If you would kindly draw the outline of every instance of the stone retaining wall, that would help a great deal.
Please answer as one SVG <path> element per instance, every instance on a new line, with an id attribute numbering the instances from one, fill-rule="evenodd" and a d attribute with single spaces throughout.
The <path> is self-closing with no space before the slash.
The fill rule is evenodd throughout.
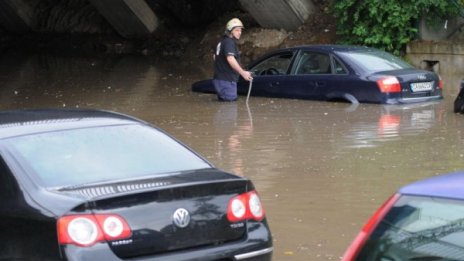
<path id="1" fill-rule="evenodd" d="M 412 41 L 407 46 L 407 52 L 406 59 L 415 66 L 420 68 L 433 70 L 441 74 L 461 74 L 464 78 L 464 43 L 458 42 L 442 41 L 438 42 L 432 41 Z"/>

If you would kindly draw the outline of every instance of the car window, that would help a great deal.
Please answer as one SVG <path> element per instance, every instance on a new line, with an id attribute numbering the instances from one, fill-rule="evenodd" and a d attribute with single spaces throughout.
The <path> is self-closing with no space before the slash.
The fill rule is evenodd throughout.
<path id="1" fill-rule="evenodd" d="M 407 69 L 413 68 L 413 66 L 404 61 L 400 58 L 386 52 L 378 50 L 373 50 L 369 49 L 365 51 L 347 52 L 338 52 L 338 55 L 344 58 L 349 60 L 366 71 L 371 72 L 388 71 L 392 70 Z"/>
<path id="2" fill-rule="evenodd" d="M 464 260 L 464 203 L 461 201 L 444 199 L 421 197 L 403 196 L 395 204 L 370 237 L 356 259 L 365 261 L 374 260 Z"/>
<path id="3" fill-rule="evenodd" d="M 295 74 L 331 74 L 331 69 L 330 56 L 327 54 L 315 53 L 309 52 L 305 52 L 301 55 L 297 64 Z"/>
<path id="4" fill-rule="evenodd" d="M 344 66 L 336 59 L 334 59 L 334 62 L 335 74 L 347 74 L 347 72 Z"/>
<path id="5" fill-rule="evenodd" d="M 283 52 L 285 53 L 280 53 L 272 56 L 264 60 L 250 69 L 255 75 L 282 75 L 287 74 L 287 72 L 293 56 L 293 52 Z"/>
<path id="6" fill-rule="evenodd" d="M 120 179 L 134 178 L 146 175 L 153 175 L 195 169 L 210 168 L 209 164 L 180 144 L 161 132 L 149 127 L 140 125 L 124 125 L 122 126 L 115 126 L 79 129 L 60 131 L 17 137 L 8 140 L 8 145 L 15 155 L 19 155 L 22 162 L 32 170 L 31 172 L 46 186 L 66 186 Z"/>

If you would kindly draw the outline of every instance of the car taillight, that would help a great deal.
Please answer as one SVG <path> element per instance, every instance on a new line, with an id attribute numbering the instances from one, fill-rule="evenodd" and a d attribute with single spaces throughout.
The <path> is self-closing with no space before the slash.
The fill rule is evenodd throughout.
<path id="1" fill-rule="evenodd" d="M 397 78 L 392 76 L 388 76 L 390 77 L 387 77 L 377 80 L 377 84 L 379 88 L 382 93 L 394 93 L 399 92 L 401 91 L 401 87 L 399 82 Z"/>
<path id="2" fill-rule="evenodd" d="M 444 85 L 443 81 L 440 75 L 438 76 L 439 78 L 438 87 L 439 89 L 443 89 Z"/>
<path id="3" fill-rule="evenodd" d="M 230 222 L 237 222 L 249 219 L 252 219 L 257 221 L 261 221 L 264 217 L 264 210 L 260 199 L 256 191 L 252 191 L 239 195 L 229 200 L 227 211 L 227 217 Z"/>
<path id="4" fill-rule="evenodd" d="M 350 261 L 355 260 L 366 241 L 376 227 L 385 216 L 387 213 L 400 197 L 400 194 L 394 194 L 375 212 L 359 233 L 345 252 L 343 256 L 342 261 Z"/>
<path id="5" fill-rule="evenodd" d="M 132 233 L 130 228 L 125 220 L 121 216 L 110 214 L 85 214 L 81 215 L 76 215 L 64 216 L 58 219 L 57 226 L 59 244 L 74 244 L 80 246 L 91 246 L 97 242 L 104 241 L 124 239 L 130 237 Z"/>

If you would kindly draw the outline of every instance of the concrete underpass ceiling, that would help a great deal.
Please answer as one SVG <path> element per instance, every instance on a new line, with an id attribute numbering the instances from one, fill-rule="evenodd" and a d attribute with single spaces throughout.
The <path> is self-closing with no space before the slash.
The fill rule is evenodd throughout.
<path id="1" fill-rule="evenodd" d="M 4 32 L 18 34 L 31 33 L 80 33 L 103 34 L 116 33 L 125 38 L 149 37 L 162 25 L 173 26 L 194 27 L 203 26 L 213 21 L 226 13 L 240 10 L 250 14 L 261 27 L 268 28 L 294 30 L 305 21 L 310 14 L 314 12 L 314 3 L 310 0 L 259 0 L 251 1 L 243 0 L 235 1 L 213 0 L 133 0 L 129 1 L 125 0 L 1 0 L 0 5 L 0 25 Z"/>

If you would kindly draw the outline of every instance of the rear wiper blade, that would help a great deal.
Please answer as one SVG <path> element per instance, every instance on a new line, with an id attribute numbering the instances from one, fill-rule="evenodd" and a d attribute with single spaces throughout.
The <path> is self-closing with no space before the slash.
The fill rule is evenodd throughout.
<path id="1" fill-rule="evenodd" d="M 73 185 L 69 185 L 58 187 L 53 188 L 54 190 L 61 191 L 73 190 L 85 188 L 95 186 L 100 186 L 105 185 L 105 181 L 101 181 L 103 182 L 92 182 L 79 184 Z"/>

